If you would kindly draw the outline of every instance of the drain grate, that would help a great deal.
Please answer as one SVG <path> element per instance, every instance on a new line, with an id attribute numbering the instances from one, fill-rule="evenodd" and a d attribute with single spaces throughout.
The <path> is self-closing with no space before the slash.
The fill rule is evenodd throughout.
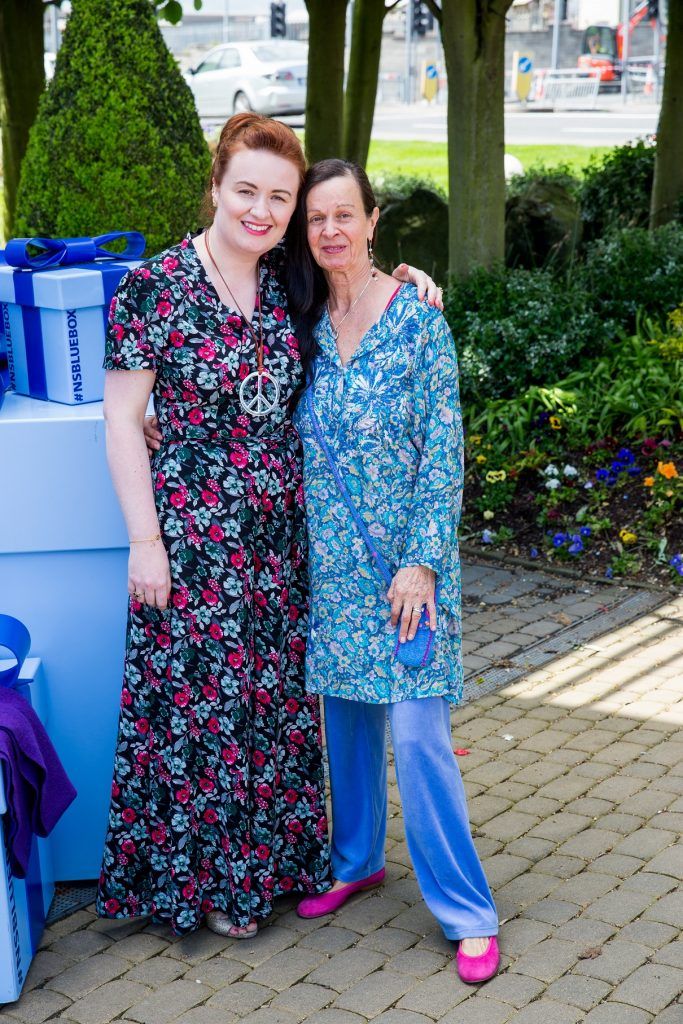
<path id="1" fill-rule="evenodd" d="M 55 892 L 46 923 L 50 925 L 93 903 L 95 899 L 97 890 L 97 880 L 82 880 L 73 882 L 56 883 Z"/>
<path id="2" fill-rule="evenodd" d="M 607 611 L 599 610 L 548 637 L 543 638 L 511 657 L 509 667 L 495 667 L 482 671 L 470 673 L 465 680 L 462 705 L 493 693 L 518 679 L 527 673 L 573 650 L 578 646 L 626 624 L 667 602 L 671 597 L 660 592 L 639 590 Z"/>

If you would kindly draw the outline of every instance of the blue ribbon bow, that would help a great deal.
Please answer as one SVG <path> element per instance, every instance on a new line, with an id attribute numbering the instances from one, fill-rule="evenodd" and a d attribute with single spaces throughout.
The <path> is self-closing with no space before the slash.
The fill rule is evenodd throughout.
<path id="1" fill-rule="evenodd" d="M 16 618 L 6 615 L 0 615 L 0 648 L 8 649 L 16 660 L 16 664 L 7 669 L 0 670 L 0 687 L 14 687 L 18 680 L 22 666 L 30 650 L 31 640 L 28 629 Z"/>
<path id="2" fill-rule="evenodd" d="M 99 258 L 116 259 L 134 259 L 142 257 L 147 243 L 144 235 L 136 231 L 117 231 L 95 237 L 57 238 L 45 238 L 39 237 L 11 239 L 7 242 L 4 255 L 7 264 L 18 268 L 41 270 L 56 266 L 65 266 L 78 263 L 91 262 Z M 116 252 L 104 247 L 109 243 L 122 238 L 126 239 L 126 249 L 122 252 Z M 31 256 L 28 251 L 29 246 L 43 249 L 38 255 Z"/>

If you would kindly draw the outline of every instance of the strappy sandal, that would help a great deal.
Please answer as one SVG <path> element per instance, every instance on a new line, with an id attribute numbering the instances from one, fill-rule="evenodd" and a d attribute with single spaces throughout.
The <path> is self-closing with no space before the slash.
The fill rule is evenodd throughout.
<path id="1" fill-rule="evenodd" d="M 239 940 L 246 940 L 253 939 L 258 933 L 258 925 L 256 921 L 252 921 L 246 926 L 236 926 L 227 914 L 221 911 L 210 911 L 206 916 L 207 927 L 212 931 L 217 934 Z"/>

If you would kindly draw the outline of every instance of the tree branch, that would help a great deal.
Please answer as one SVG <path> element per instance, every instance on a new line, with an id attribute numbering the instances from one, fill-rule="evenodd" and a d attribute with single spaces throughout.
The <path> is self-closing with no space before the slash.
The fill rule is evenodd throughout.
<path id="1" fill-rule="evenodd" d="M 425 0 L 426 5 L 437 21 L 441 26 L 442 22 L 442 9 L 435 0 Z"/>

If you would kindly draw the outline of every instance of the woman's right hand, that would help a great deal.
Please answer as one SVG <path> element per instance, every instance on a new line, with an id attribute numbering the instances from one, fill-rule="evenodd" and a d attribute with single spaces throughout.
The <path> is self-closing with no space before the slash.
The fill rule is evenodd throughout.
<path id="1" fill-rule="evenodd" d="M 155 416 L 145 416 L 143 423 L 143 428 L 145 440 L 150 457 L 160 449 L 162 434 L 159 428 L 158 418 Z"/>
<path id="2" fill-rule="evenodd" d="M 130 549 L 128 571 L 128 591 L 131 596 L 142 603 L 164 610 L 168 607 L 170 597 L 171 583 L 170 567 L 167 553 L 162 540 L 131 544 Z"/>

